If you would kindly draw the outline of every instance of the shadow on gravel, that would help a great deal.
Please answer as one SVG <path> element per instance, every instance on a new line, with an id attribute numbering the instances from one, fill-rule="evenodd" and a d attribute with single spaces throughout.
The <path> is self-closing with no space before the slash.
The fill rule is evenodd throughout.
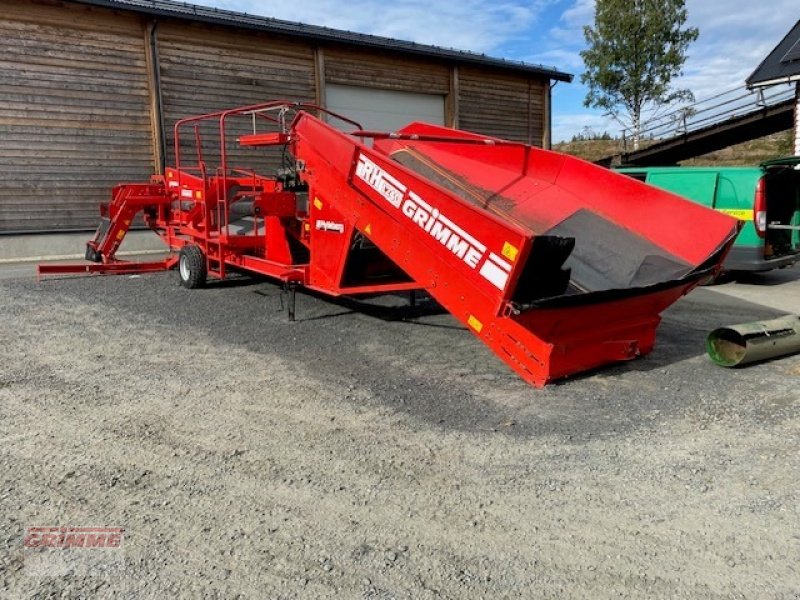
<path id="1" fill-rule="evenodd" d="M 428 323 L 415 321 L 422 318 L 449 314 L 436 301 L 423 293 L 418 292 L 413 305 L 409 294 L 397 293 L 381 294 L 359 297 L 333 297 L 311 290 L 304 289 L 297 292 L 298 298 L 310 297 L 330 305 L 347 309 L 348 310 L 318 314 L 305 318 L 300 310 L 296 315 L 296 322 L 306 322 L 333 319 L 350 315 L 360 314 L 388 322 L 406 322 L 411 325 L 462 330 L 466 331 L 465 327 L 455 324 Z M 287 293 L 279 288 L 269 290 L 257 289 L 253 293 L 268 298 L 277 298 L 280 306 L 280 310 L 286 310 L 288 299 Z M 266 283 L 274 285 L 267 280 L 250 282 L 253 283 Z"/>
<path id="2" fill-rule="evenodd" d="M 705 345 L 708 334 L 716 328 L 737 323 L 755 321 L 773 318 L 784 315 L 784 312 L 768 307 L 714 292 L 712 288 L 695 289 L 691 294 L 668 309 L 662 316 L 662 322 L 657 332 L 655 349 L 645 360 L 636 360 L 621 364 L 618 368 L 624 370 L 647 371 L 653 369 L 661 369 L 678 362 L 705 354 Z"/>
<path id="3" fill-rule="evenodd" d="M 753 272 L 739 272 L 730 274 L 728 281 L 733 281 L 740 284 L 751 285 L 765 287 L 777 286 L 800 279 L 800 268 L 796 267 L 761 273 Z"/>
<path id="4" fill-rule="evenodd" d="M 398 299 L 398 303 L 392 305 L 378 304 L 369 301 L 379 298 L 365 298 L 361 299 L 344 297 L 331 298 L 312 292 L 310 293 L 317 298 L 328 303 L 351 309 L 344 313 L 335 313 L 330 316 L 359 313 L 374 318 L 389 322 L 402 321 L 412 325 L 461 330 L 467 329 L 457 324 L 429 323 L 414 321 L 421 318 L 448 314 L 446 310 L 429 297 L 418 298 L 415 305 L 401 303 L 409 301 L 406 296 L 391 295 L 391 297 Z M 329 318 L 326 316 L 318 316 L 303 320 L 315 320 Z"/>
<path id="5" fill-rule="evenodd" d="M 694 409 L 701 394 L 710 393 L 715 397 L 762 393 L 763 376 L 729 372 L 693 358 L 703 355 L 705 335 L 718 326 L 773 317 L 781 312 L 706 289 L 697 290 L 665 312 L 654 351 L 646 357 L 565 380 L 540 391 L 528 386 L 432 301 L 422 295 L 417 306 L 410 306 L 407 293 L 360 300 L 327 298 L 305 291 L 297 293 L 297 322 L 289 322 L 285 311 L 281 312 L 281 287 L 272 282 L 246 277 L 212 285 L 203 291 L 187 290 L 177 285 L 175 274 L 155 274 L 138 278 L 110 277 L 49 281 L 39 285 L 33 282 L 3 282 L 2 286 L 19 287 L 35 291 L 36 302 L 57 306 L 65 302 L 110 306 L 129 315 L 134 324 L 197 331 L 218 341 L 268 356 L 275 355 L 300 366 L 332 389 L 367 391 L 368 403 L 405 414 L 423 424 L 443 429 L 529 437 L 560 434 L 576 441 L 607 435 L 619 435 L 652 424 L 652 413 L 662 419 Z M 364 403 L 345 396 L 342 401 Z"/>

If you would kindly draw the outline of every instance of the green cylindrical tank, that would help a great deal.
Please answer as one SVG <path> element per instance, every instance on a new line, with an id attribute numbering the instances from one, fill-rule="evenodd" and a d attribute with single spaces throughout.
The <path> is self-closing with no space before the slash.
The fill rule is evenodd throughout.
<path id="1" fill-rule="evenodd" d="M 800 352 L 800 316 L 790 315 L 785 317 L 764 321 L 741 324 L 718 328 L 709 334 L 706 345 L 710 357 L 716 364 L 726 367 L 734 367 Z"/>

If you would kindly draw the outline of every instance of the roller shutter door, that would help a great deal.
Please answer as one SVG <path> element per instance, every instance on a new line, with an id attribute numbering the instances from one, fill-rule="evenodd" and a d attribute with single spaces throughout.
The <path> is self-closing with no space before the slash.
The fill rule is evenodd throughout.
<path id="1" fill-rule="evenodd" d="M 21 2 L 0 4 L 4 14 L 0 24 L 0 170 L 4 178 L 0 191 L 0 232 L 95 228 L 99 219 L 97 203 L 108 200 L 111 186 L 122 180 L 146 180 L 153 172 L 153 152 L 146 72 L 143 25 L 137 20 L 84 9 L 67 18 L 65 8 Z"/>
<path id="2" fill-rule="evenodd" d="M 445 95 L 429 94 L 333 84 L 327 84 L 326 89 L 326 102 L 329 109 L 358 121 L 364 128 L 385 131 L 394 131 L 411 122 L 417 120 L 439 125 L 445 125 Z"/>

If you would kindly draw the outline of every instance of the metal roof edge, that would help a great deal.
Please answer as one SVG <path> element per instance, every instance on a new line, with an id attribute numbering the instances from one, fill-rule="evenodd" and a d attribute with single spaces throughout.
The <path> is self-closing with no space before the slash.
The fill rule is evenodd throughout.
<path id="1" fill-rule="evenodd" d="M 464 64 L 494 67 L 509 71 L 544 76 L 556 81 L 571 82 L 575 76 L 555 68 L 499 58 L 476 53 L 391 38 L 287 21 L 268 17 L 167 0 L 65 0 L 68 2 L 159 17 L 172 18 L 258 31 L 265 31 L 308 40 L 347 44 L 376 49 L 382 49 L 409 55 L 450 60 Z"/>
<path id="2" fill-rule="evenodd" d="M 758 81 L 753 83 L 747 82 L 745 86 L 749 89 L 764 87 L 768 87 L 783 84 L 788 84 L 800 81 L 800 73 L 795 75 L 791 75 L 781 76 L 773 79 Z"/>
<path id="3" fill-rule="evenodd" d="M 777 50 L 785 41 L 800 25 L 800 18 L 787 32 L 764 58 L 747 78 L 744 82 L 748 88 L 759 87 L 772 84 L 766 84 L 767 80 L 755 81 L 753 80 L 756 75 L 765 65 Z"/>

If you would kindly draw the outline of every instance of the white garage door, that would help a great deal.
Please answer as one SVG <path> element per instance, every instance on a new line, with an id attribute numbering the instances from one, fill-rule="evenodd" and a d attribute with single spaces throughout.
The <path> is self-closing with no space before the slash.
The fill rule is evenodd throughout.
<path id="1" fill-rule="evenodd" d="M 352 86 L 329 84 L 326 87 L 327 108 L 358 121 L 366 129 L 385 131 L 394 131 L 413 121 L 422 121 L 439 125 L 445 125 L 445 97 L 440 95 L 381 90 Z M 348 127 L 332 119 L 333 125 L 347 129 Z"/>

